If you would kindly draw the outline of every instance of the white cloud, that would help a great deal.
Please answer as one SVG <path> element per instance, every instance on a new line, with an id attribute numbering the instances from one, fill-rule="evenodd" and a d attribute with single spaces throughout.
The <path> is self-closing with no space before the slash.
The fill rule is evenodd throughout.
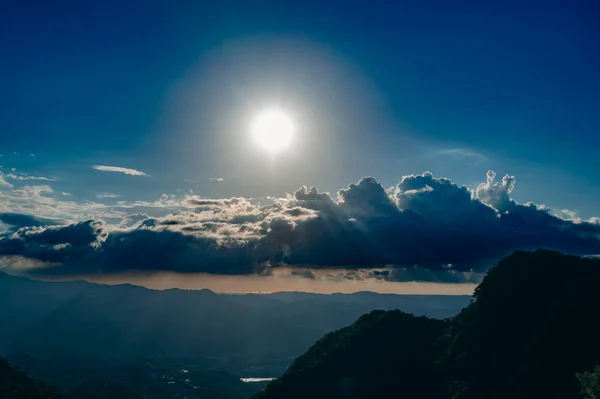
<path id="1" fill-rule="evenodd" d="M 110 218 L 119 219 L 123 217 L 126 213 L 117 211 L 106 205 L 93 202 L 78 203 L 73 201 L 67 201 L 59 199 L 61 197 L 68 197 L 61 193 L 59 198 L 54 197 L 54 191 L 50 186 L 44 185 L 38 186 L 25 186 L 10 190 L 0 191 L 0 212 L 13 213 L 29 214 L 51 219 L 58 219 L 72 221 L 76 221 L 90 219 L 103 219 Z"/>
<path id="2" fill-rule="evenodd" d="M 489 170 L 486 175 L 487 179 L 485 183 L 480 184 L 475 191 L 476 198 L 480 200 L 481 202 L 490 206 L 501 212 L 507 211 L 511 206 L 510 194 L 513 190 L 515 186 L 516 180 L 514 176 L 506 175 L 498 182 L 495 181 L 496 175 L 495 171 Z"/>
<path id="3" fill-rule="evenodd" d="M 62 196 L 67 197 L 65 196 L 70 196 L 73 194 L 66 192 L 62 192 L 61 195 Z"/>
<path id="4" fill-rule="evenodd" d="M 476 161 L 483 161 L 489 159 L 484 155 L 474 150 L 463 148 L 452 148 L 448 149 L 443 149 L 435 151 L 432 155 L 443 156 L 453 156 L 457 157 L 470 158 Z"/>
<path id="5" fill-rule="evenodd" d="M 93 165 L 92 168 L 99 171 L 112 172 L 122 173 L 127 175 L 136 176 L 149 176 L 149 175 L 141 171 L 134 169 L 115 166 L 95 165 Z"/>
<path id="6" fill-rule="evenodd" d="M 207 180 L 215 182 L 220 182 L 224 181 L 224 178 L 218 177 L 211 177 Z"/>
<path id="7" fill-rule="evenodd" d="M 16 273 L 23 272 L 29 270 L 38 270 L 42 268 L 52 267 L 58 264 L 50 262 L 45 262 L 21 256 L 0 256 L 0 271 L 7 271 Z"/>
<path id="8" fill-rule="evenodd" d="M 102 199 L 113 198 L 117 198 L 121 196 L 113 193 L 100 193 L 102 194 L 97 194 L 97 197 Z"/>
<path id="9" fill-rule="evenodd" d="M 41 176 L 35 176 L 31 175 L 21 174 L 18 175 L 13 173 L 10 173 L 5 176 L 13 180 L 25 181 L 23 180 L 33 180 L 48 181 L 52 181 L 55 179 Z"/>
<path id="10" fill-rule="evenodd" d="M 185 196 L 183 200 L 178 198 L 173 195 L 162 194 L 157 201 L 136 201 L 132 202 L 124 201 L 117 201 L 115 208 L 123 209 L 144 208 L 155 208 L 170 209 L 175 210 L 188 208 L 190 207 L 187 203 L 185 199 L 189 197 Z"/>
<path id="11" fill-rule="evenodd" d="M 13 185 L 7 182 L 4 178 L 2 174 L 0 174 L 0 187 L 5 187 L 12 188 L 13 186 Z"/>
<path id="12" fill-rule="evenodd" d="M 577 223 L 579 223 L 583 220 L 581 218 L 577 216 L 577 212 L 568 209 L 564 209 L 560 210 L 554 209 L 547 207 L 543 206 L 538 208 L 543 209 L 545 208 L 548 212 L 554 216 L 564 220 L 566 220 Z"/>

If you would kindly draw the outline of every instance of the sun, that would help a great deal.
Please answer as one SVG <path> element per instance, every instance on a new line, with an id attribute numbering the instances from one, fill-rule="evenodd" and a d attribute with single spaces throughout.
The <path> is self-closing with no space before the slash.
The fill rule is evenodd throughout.
<path id="1" fill-rule="evenodd" d="M 253 140 L 262 148 L 274 154 L 284 150 L 291 143 L 294 133 L 294 124 L 287 114 L 282 111 L 273 109 L 265 111 L 258 115 L 255 120 L 253 125 L 252 132 Z"/>

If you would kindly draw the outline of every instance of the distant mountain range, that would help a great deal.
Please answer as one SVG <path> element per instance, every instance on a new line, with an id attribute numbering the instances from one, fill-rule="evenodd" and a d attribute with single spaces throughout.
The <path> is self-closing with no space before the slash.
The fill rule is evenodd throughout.
<path id="1" fill-rule="evenodd" d="M 593 370 L 600 361 L 600 325 L 598 319 L 600 304 L 600 259 L 583 258 L 542 250 L 532 252 L 516 252 L 493 267 L 475 291 L 474 300 L 456 316 L 447 320 L 437 320 L 396 311 L 375 311 L 363 316 L 350 326 L 326 335 L 295 361 L 282 377 L 270 383 L 265 390 L 257 394 L 254 399 L 348 399 L 386 398 L 477 399 L 535 398 L 570 399 L 580 397 L 581 389 L 577 374 Z M 600 390 L 594 377 L 579 375 L 580 380 L 588 382 L 586 399 L 600 397 L 589 394 Z"/>
<path id="2" fill-rule="evenodd" d="M 458 313 L 470 300 L 469 296 L 385 295 L 368 292 L 327 295 L 304 293 L 284 293 L 235 295 L 217 294 L 209 290 L 191 291 L 175 289 L 160 291 L 129 285 L 110 286 L 83 282 L 42 282 L 0 273 L 0 354 L 25 354 L 48 358 L 65 357 L 83 357 L 113 359 L 167 358 L 186 358 L 209 367 L 226 370 L 245 377 L 274 377 L 279 375 L 290 362 L 324 334 L 352 323 L 361 315 L 375 309 L 401 309 L 406 312 L 433 317 L 447 317 Z"/>

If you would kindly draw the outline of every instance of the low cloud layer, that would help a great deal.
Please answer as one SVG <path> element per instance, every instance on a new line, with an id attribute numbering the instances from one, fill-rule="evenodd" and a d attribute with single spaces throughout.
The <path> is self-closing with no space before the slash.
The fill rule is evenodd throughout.
<path id="1" fill-rule="evenodd" d="M 510 196 L 517 179 L 508 175 L 497 181 L 495 172 L 489 171 L 484 182 L 472 190 L 428 173 L 404 176 L 396 186 L 387 190 L 371 176 L 338 191 L 337 199 L 314 188 L 302 187 L 293 193 L 262 206 L 246 198 L 210 199 L 193 196 L 182 198 L 161 197 L 161 203 L 169 207 L 171 213 L 153 217 L 141 212 L 121 215 L 117 222 L 102 217 L 70 223 L 58 224 L 16 212 L 1 214 L 0 220 L 12 226 L 0 239 L 0 255 L 32 259 L 52 267 L 32 267 L 28 272 L 49 275 L 87 275 L 150 271 L 269 276 L 284 268 L 294 277 L 310 279 L 321 278 L 356 280 L 373 279 L 383 281 L 431 281 L 451 283 L 477 282 L 483 271 L 501 257 L 517 249 L 533 249 L 541 247 L 579 254 L 600 254 L 600 224 L 597 219 L 586 221 L 577 220 L 568 212 L 551 210 L 541 205 L 516 203 Z M 124 210 L 140 205 L 123 205 Z"/>
<path id="2" fill-rule="evenodd" d="M 133 169 L 115 166 L 95 165 L 92 168 L 99 171 L 110 172 L 115 172 L 133 176 L 148 176 L 147 174 L 141 171 Z"/>

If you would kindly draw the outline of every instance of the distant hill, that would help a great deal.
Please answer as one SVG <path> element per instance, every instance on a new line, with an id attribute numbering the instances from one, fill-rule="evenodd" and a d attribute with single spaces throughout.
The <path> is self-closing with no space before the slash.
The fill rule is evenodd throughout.
<path id="1" fill-rule="evenodd" d="M 447 323 L 441 320 L 418 317 L 398 311 L 375 311 L 363 316 L 350 326 L 329 334 L 320 340 L 303 355 L 296 359 L 283 376 L 268 385 L 267 389 L 256 395 L 255 398 L 283 398 L 290 399 L 313 398 L 382 398 L 394 396 L 410 398 L 429 397 L 438 397 L 445 391 L 443 386 L 430 382 L 440 380 L 439 371 L 434 368 L 435 351 L 434 342 L 441 334 Z"/>
<path id="2" fill-rule="evenodd" d="M 38 380 L 31 378 L 24 373 L 16 369 L 4 359 L 0 358 L 0 398 L 5 399 L 63 399 L 59 392 L 53 388 Z"/>
<path id="3" fill-rule="evenodd" d="M 0 273 L 0 331 L 0 355 L 20 353 L 44 357 L 141 358 L 192 358 L 243 376 L 273 377 L 279 375 L 292 359 L 308 349 L 312 343 L 328 332 L 350 324 L 362 314 L 375 309 L 397 309 L 437 317 L 446 317 L 457 313 L 469 302 L 469 297 L 383 295 L 371 293 L 360 293 L 348 295 L 325 295 L 298 293 L 289 294 L 296 299 L 282 299 L 286 293 L 259 295 L 220 295 L 208 290 L 188 291 L 175 289 L 160 291 L 129 285 L 110 286 L 83 282 L 54 283 L 37 281 Z M 270 368 L 251 367 L 265 364 L 276 364 Z"/>
<path id="4" fill-rule="evenodd" d="M 600 324 L 597 319 L 600 302 L 600 260 L 565 255 L 551 251 L 540 250 L 533 252 L 519 251 L 504 259 L 491 269 L 475 292 L 475 300 L 458 315 L 447 321 L 442 321 L 416 317 L 395 311 L 385 312 L 376 311 L 362 317 L 351 326 L 327 335 L 296 360 L 283 376 L 269 384 L 255 399 L 326 398 L 382 398 L 387 397 L 447 399 L 506 398 L 578 398 L 580 391 L 577 373 L 591 370 L 600 360 Z"/>

